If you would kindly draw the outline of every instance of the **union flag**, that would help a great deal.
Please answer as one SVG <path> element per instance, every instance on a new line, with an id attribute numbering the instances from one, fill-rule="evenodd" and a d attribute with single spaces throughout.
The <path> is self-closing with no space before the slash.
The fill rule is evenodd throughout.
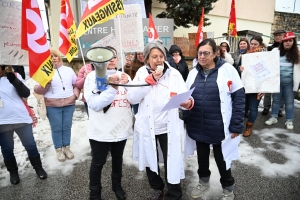
<path id="1" fill-rule="evenodd" d="M 230 16 L 228 24 L 228 35 L 231 36 L 237 37 L 236 19 L 235 4 L 235 0 L 232 0 L 231 7 Z"/>
<path id="2" fill-rule="evenodd" d="M 155 27 L 151 13 L 149 13 L 149 17 L 148 32 L 148 43 L 152 42 L 154 40 L 159 38 L 158 34 L 156 30 L 156 27 Z"/>
<path id="3" fill-rule="evenodd" d="M 45 29 L 44 29 L 39 7 L 37 0 L 22 0 L 22 23 L 21 30 L 22 28 L 21 35 L 21 48 L 28 51 L 29 69 L 30 77 L 40 84 L 43 88 L 52 78 L 54 74 L 54 70 L 50 54 L 50 49 L 46 37 Z"/>
<path id="4" fill-rule="evenodd" d="M 69 0 L 62 0 L 61 3 L 60 23 L 59 42 L 59 48 L 60 52 L 64 54 L 69 62 L 78 54 L 78 48 L 76 42 L 76 25 L 73 16 Z"/>
<path id="5" fill-rule="evenodd" d="M 203 34 L 204 36 L 203 32 L 204 18 L 204 7 L 202 7 L 202 11 L 199 23 L 197 32 L 196 36 L 195 45 L 197 49 L 198 44 L 202 42 L 203 40 Z"/>
<path id="6" fill-rule="evenodd" d="M 114 17 L 118 14 L 123 14 L 125 13 L 123 4 L 123 0 L 89 0 L 86 6 L 85 10 L 83 14 L 76 33 L 76 38 L 78 38 L 84 34 L 87 31 L 94 27 L 95 25 L 103 23 Z"/>

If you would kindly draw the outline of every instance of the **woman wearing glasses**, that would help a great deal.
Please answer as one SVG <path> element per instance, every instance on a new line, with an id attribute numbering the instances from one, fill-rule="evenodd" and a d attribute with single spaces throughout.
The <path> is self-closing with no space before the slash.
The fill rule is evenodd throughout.
<path id="1" fill-rule="evenodd" d="M 117 199 L 122 200 L 126 199 L 126 194 L 121 185 L 122 174 L 123 154 L 127 139 L 132 135 L 132 113 L 130 104 L 127 98 L 127 92 L 124 86 L 108 86 L 107 89 L 101 92 L 97 90 L 96 79 L 96 74 L 97 68 L 95 65 L 95 70 L 89 73 L 86 78 L 84 86 L 85 97 L 88 105 L 89 113 L 89 119 L 87 133 L 93 154 L 90 169 L 90 200 L 97 200 L 101 199 L 101 192 L 102 188 L 101 183 L 102 169 L 106 161 L 109 150 L 112 158 L 112 171 L 111 175 L 112 183 L 112 189 L 114 192 Z M 117 66 L 118 60 L 116 56 L 117 52 L 113 47 L 106 47 L 114 51 L 115 57 L 107 63 L 107 73 L 110 83 L 125 84 L 131 79 L 128 75 L 117 70 Z"/>
<path id="2" fill-rule="evenodd" d="M 138 70 L 132 84 L 144 84 L 148 83 L 151 86 L 128 88 L 128 99 L 131 103 L 135 104 L 139 103 L 139 111 L 136 115 L 136 120 L 134 128 L 133 160 L 139 162 L 139 169 L 144 171 L 145 167 L 150 186 L 153 190 L 148 199 L 151 200 L 164 198 L 167 200 L 180 200 L 182 197 L 182 192 L 180 184 L 180 180 L 184 178 L 184 165 L 181 148 L 183 133 L 183 123 L 179 118 L 178 109 L 174 109 L 161 111 L 173 95 L 179 94 L 187 91 L 184 81 L 179 71 L 171 67 L 166 61 L 166 55 L 164 47 L 161 40 L 155 40 L 152 42 L 148 43 L 144 50 L 144 66 Z M 162 151 L 165 173 L 165 184 L 160 173 L 158 162 L 158 154 Z M 192 99 L 180 105 L 186 108 L 191 108 L 193 103 Z M 168 190 L 165 196 L 164 189 L 166 184 Z"/>
<path id="3" fill-rule="evenodd" d="M 67 159 L 73 159 L 74 155 L 70 148 L 71 132 L 73 114 L 75 109 L 75 102 L 79 95 L 79 90 L 75 86 L 76 81 L 77 77 L 73 69 L 69 67 L 63 66 L 62 59 L 59 54 L 57 50 L 51 50 L 51 55 L 54 68 L 54 74 L 51 81 L 47 84 L 45 88 L 40 85 L 36 85 L 34 88 L 34 92 L 41 95 L 44 95 L 45 102 L 47 113 L 47 117 L 49 120 L 52 134 L 52 138 L 57 157 L 61 163 Z"/>
<path id="4" fill-rule="evenodd" d="M 212 145 L 215 159 L 221 177 L 220 181 L 223 189 L 223 197 L 227 199 L 233 200 L 234 196 L 233 192 L 235 180 L 232 176 L 230 166 L 232 160 L 238 159 L 238 150 L 239 136 L 243 130 L 243 119 L 245 103 L 245 95 L 242 83 L 236 70 L 231 64 L 227 63 L 222 59 L 216 55 L 216 43 L 211 39 L 205 39 L 197 46 L 198 58 L 198 63 L 194 69 L 190 72 L 186 83 L 188 88 L 195 88 L 192 96 L 194 100 L 194 107 L 190 110 L 184 112 L 184 119 L 188 136 L 186 147 L 186 154 L 193 154 L 197 149 L 199 184 L 191 191 L 191 198 L 199 198 L 209 189 L 210 185 L 209 181 L 211 173 L 209 169 L 209 163 L 210 145 Z M 236 146 L 231 146 L 232 151 L 228 153 L 231 155 L 225 159 L 223 155 L 223 148 L 227 147 L 231 140 L 236 140 Z M 223 139 L 227 141 L 227 146 L 222 144 Z"/>

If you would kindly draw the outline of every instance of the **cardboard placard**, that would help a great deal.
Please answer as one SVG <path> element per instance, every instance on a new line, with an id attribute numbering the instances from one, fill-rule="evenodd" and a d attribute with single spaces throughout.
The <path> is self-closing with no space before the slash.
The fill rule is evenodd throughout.
<path id="1" fill-rule="evenodd" d="M 178 46 L 181 49 L 183 56 L 189 56 L 189 42 L 188 38 L 180 37 L 174 37 L 174 44 Z"/>

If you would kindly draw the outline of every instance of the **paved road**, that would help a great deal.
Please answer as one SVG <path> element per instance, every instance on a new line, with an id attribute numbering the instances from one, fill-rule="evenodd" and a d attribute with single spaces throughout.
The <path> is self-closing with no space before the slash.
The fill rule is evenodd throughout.
<path id="1" fill-rule="evenodd" d="M 77 165 L 74 170 L 70 175 L 66 176 L 59 173 L 54 175 L 49 176 L 47 180 L 41 181 L 35 176 L 34 171 L 25 177 L 21 177 L 21 183 L 15 186 L 12 185 L 0 188 L 0 199 L 10 200 L 11 199 L 66 199 L 88 199 L 88 178 L 90 159 Z M 242 199 L 257 200 L 263 199 L 278 200 L 295 200 L 300 199 L 300 172 L 292 176 L 271 178 L 263 175 L 260 168 L 237 161 L 232 164 L 233 174 L 236 180 L 235 195 L 238 200 Z M 148 185 L 145 173 L 139 171 L 133 166 L 124 166 L 124 176 L 123 185 L 128 195 L 128 200 L 145 200 L 147 196 L 151 191 Z M 103 179 L 102 177 L 103 190 L 102 197 L 106 200 L 115 200 L 114 195 L 110 188 L 110 169 L 111 163 L 109 160 L 103 170 Z M 182 186 L 184 193 L 183 200 L 190 200 L 189 194 L 191 190 L 191 184 L 196 182 L 192 171 L 186 170 L 186 179 L 182 181 Z M 251 137 L 242 139 L 242 143 L 248 143 L 251 147 L 256 148 L 268 149 L 259 134 L 253 134 Z M 277 163 L 282 164 L 287 160 L 283 155 L 273 151 L 265 151 L 264 156 L 272 163 Z M 269 118 L 266 116 L 262 116 L 260 112 L 255 128 L 256 131 L 264 132 L 266 127 L 263 122 Z M 300 134 L 300 109 L 296 108 L 294 123 L 295 121 L 294 133 Z M 287 131 L 280 129 L 275 133 L 280 140 L 285 140 Z M 275 128 L 284 128 L 284 118 L 280 118 L 279 123 L 273 126 Z M 222 196 L 218 194 L 209 199 L 217 199 Z M 276 148 L 282 148 L 279 144 Z M 217 173 L 215 170 L 213 173 Z"/>

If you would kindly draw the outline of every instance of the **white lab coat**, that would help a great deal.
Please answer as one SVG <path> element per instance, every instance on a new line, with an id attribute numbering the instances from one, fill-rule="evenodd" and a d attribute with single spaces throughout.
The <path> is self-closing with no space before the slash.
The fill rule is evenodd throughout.
<path id="1" fill-rule="evenodd" d="M 232 101 L 230 93 L 232 93 L 244 87 L 243 86 L 239 76 L 236 70 L 233 66 L 228 63 L 224 63 L 219 69 L 218 73 L 217 84 L 219 89 L 220 95 L 221 107 L 221 111 L 224 127 L 225 138 L 222 142 L 222 151 L 224 158 L 226 162 L 226 168 L 229 169 L 231 164 L 232 160 L 238 160 L 238 145 L 241 137 L 237 137 L 231 140 L 231 134 L 229 128 L 232 112 Z M 196 140 L 191 139 L 187 134 L 185 144 L 185 155 L 193 155 L 196 148 Z M 198 71 L 195 67 L 194 69 L 190 71 L 189 75 L 186 81 L 187 86 L 189 89 L 194 82 L 197 75 Z M 232 81 L 232 86 L 229 92 L 228 81 Z M 235 146 L 228 146 L 233 145 Z"/>
<path id="2" fill-rule="evenodd" d="M 150 86 L 131 88 L 127 88 L 128 91 L 127 96 L 128 100 L 133 104 L 139 103 L 139 109 L 136 118 L 134 129 L 133 152 L 133 161 L 139 161 L 139 170 L 144 170 L 146 166 L 158 174 L 158 169 L 156 145 L 155 137 L 154 122 L 153 115 L 154 117 L 154 99 L 159 99 L 161 106 L 165 105 L 169 100 L 162 97 L 161 93 L 155 93 L 159 87 L 165 92 L 175 92 L 178 94 L 188 91 L 181 75 L 178 71 L 167 64 L 169 67 L 165 74 L 161 78 L 158 84 Z M 179 119 L 178 109 L 172 109 L 167 112 L 167 127 L 168 141 L 167 178 L 169 183 L 174 184 L 180 183 L 180 179 L 185 178 L 184 170 L 183 153 L 182 142 L 184 131 L 183 121 Z M 146 84 L 145 79 L 149 74 L 145 65 L 138 70 L 132 84 Z"/>

